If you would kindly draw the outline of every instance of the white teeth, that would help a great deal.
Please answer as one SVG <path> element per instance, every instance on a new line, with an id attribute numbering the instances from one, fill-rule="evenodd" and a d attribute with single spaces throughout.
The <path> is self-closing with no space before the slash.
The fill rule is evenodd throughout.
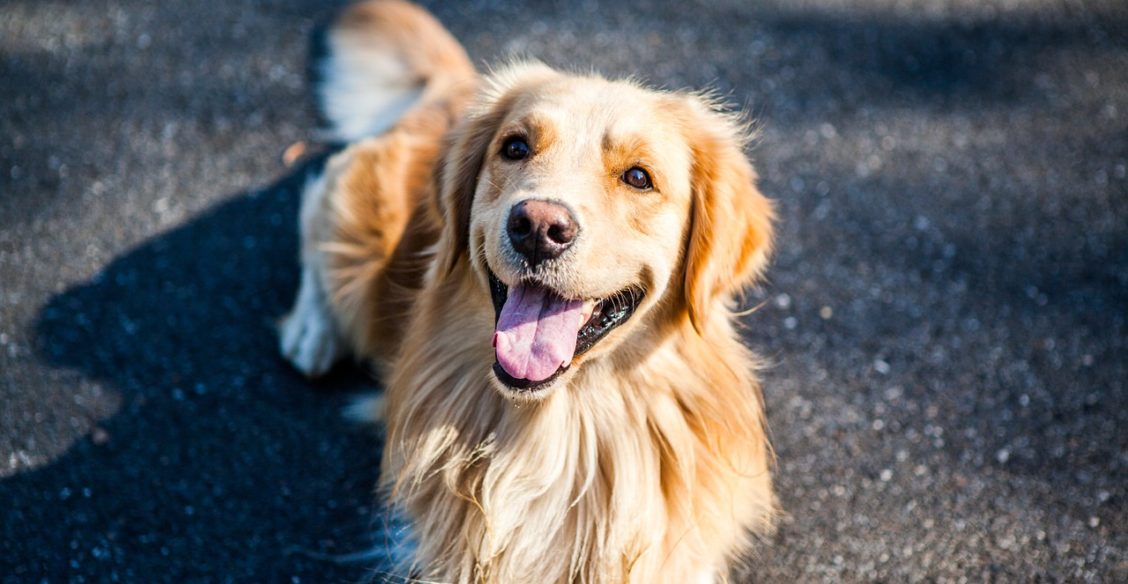
<path id="1" fill-rule="evenodd" d="M 581 311 L 580 326 L 588 322 L 592 315 L 599 305 L 599 302 L 595 300 L 586 300 Z"/>

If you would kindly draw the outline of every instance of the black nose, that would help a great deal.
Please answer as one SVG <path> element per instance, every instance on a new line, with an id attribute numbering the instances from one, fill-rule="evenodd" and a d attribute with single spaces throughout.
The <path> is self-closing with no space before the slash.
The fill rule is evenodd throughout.
<path id="1" fill-rule="evenodd" d="M 543 200 L 527 200 L 514 205 L 511 209 L 507 224 L 507 232 L 514 249 L 525 257 L 531 268 L 544 261 L 556 258 L 571 246 L 578 232 L 578 226 L 570 211 L 562 205 Z"/>

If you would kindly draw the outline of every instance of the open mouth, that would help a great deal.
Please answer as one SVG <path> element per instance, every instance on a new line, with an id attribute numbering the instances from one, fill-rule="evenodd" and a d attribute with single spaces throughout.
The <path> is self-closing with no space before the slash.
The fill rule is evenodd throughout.
<path id="1" fill-rule="evenodd" d="M 626 322 L 633 314 L 645 293 L 633 286 L 601 299 L 566 299 L 551 289 L 530 281 L 522 282 L 510 288 L 489 271 L 490 291 L 495 310 L 495 332 L 493 340 L 496 359 L 493 369 L 499 380 L 509 388 L 521 391 L 534 391 L 548 386 L 571 366 L 573 359 L 589 350 L 612 330 Z"/>

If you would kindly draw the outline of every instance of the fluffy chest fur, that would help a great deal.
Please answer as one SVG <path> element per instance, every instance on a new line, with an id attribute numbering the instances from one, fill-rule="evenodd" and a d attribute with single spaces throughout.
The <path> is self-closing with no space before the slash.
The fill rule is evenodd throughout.
<path id="1" fill-rule="evenodd" d="M 696 334 L 691 327 L 669 331 L 643 353 L 587 365 L 568 387 L 539 402 L 521 404 L 505 399 L 488 385 L 490 348 L 462 342 L 469 335 L 488 335 L 492 324 L 487 317 L 468 322 L 466 298 L 474 298 L 469 277 L 457 275 L 425 296 L 417 319 L 389 384 L 389 431 L 382 473 L 392 503 L 411 517 L 419 546 L 411 571 L 441 581 L 476 582 L 522 581 L 535 573 L 540 581 L 682 582 L 707 581 L 744 547 L 746 527 L 768 522 L 772 506 L 766 444 L 762 432 L 758 387 L 742 362 L 717 363 L 714 352 L 708 371 L 696 366 L 710 349 L 697 343 L 679 343 L 679 334 Z M 744 354 L 730 334 L 718 337 L 735 345 L 724 350 Z"/>

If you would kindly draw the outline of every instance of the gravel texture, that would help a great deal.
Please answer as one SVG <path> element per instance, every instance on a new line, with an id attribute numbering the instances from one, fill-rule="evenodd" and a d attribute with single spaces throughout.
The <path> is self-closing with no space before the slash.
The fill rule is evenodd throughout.
<path id="1" fill-rule="evenodd" d="M 753 156 L 782 216 L 779 251 L 765 287 L 749 295 L 747 338 L 771 362 L 764 375 L 785 520 L 740 574 L 739 581 L 1128 581 L 1128 4 L 1115 1 L 728 1 L 691 3 L 458 2 L 432 7 L 482 64 L 521 54 L 557 65 L 639 77 L 661 87 L 714 87 L 761 120 Z M 345 366 L 317 385 L 305 382 L 276 356 L 273 324 L 297 289 L 296 191 L 302 178 L 278 162 L 287 144 L 312 136 L 317 124 L 305 84 L 309 40 L 335 7 L 315 0 L 200 2 L 6 0 L 0 8 L 0 582 L 356 581 L 367 568 L 317 558 L 361 549 L 371 541 L 380 437 L 343 421 L 338 413 L 358 390 L 373 384 L 364 372 Z"/>

